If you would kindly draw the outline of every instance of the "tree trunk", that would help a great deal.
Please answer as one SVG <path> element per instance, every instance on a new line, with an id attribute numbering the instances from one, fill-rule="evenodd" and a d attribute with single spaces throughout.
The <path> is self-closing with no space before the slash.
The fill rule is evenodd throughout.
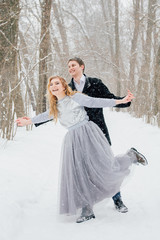
<path id="1" fill-rule="evenodd" d="M 134 29 L 132 42 L 131 49 L 130 67 L 129 78 L 129 86 L 128 86 L 130 90 L 134 92 L 135 88 L 135 71 L 137 55 L 138 48 L 137 44 L 138 40 L 139 28 L 140 24 L 139 15 L 140 5 L 139 0 L 136 0 L 136 1 L 134 5 Z"/>
<path id="2" fill-rule="evenodd" d="M 143 56 L 143 60 L 141 68 L 140 76 L 138 84 L 138 97 L 136 101 L 136 105 L 135 105 L 138 110 L 138 117 L 145 116 L 143 115 L 147 116 L 147 122 L 149 121 L 150 115 L 151 114 L 150 109 L 149 98 L 150 100 L 150 89 L 151 69 L 151 62 L 152 42 L 152 38 L 153 28 L 154 24 L 155 16 L 154 6 L 156 2 L 156 0 L 149 0 L 148 5 L 148 20 L 147 24 L 146 39 L 144 47 L 143 45 L 144 52 Z M 147 102 L 146 100 L 147 98 Z"/>
<path id="3" fill-rule="evenodd" d="M 119 4 L 118 0 L 115 0 L 115 66 L 116 64 L 115 69 L 117 81 L 117 96 L 120 96 L 121 94 L 121 84 L 120 67 L 120 48 L 119 31 Z"/>
<path id="4" fill-rule="evenodd" d="M 160 126 L 160 44 L 159 46 L 156 59 L 155 66 L 154 84 L 154 101 L 153 106 L 154 106 L 153 110 L 153 114 L 156 118 L 159 128 Z"/>
<path id="5" fill-rule="evenodd" d="M 62 16 L 63 16 L 62 12 L 61 11 L 60 1 L 57 2 L 59 3 L 57 3 L 53 1 L 53 9 L 54 13 L 58 28 L 61 38 L 62 44 L 62 48 L 61 53 L 62 51 L 61 58 L 62 68 L 66 69 L 67 62 L 69 58 L 69 54 L 68 43 L 66 31 L 64 21 Z"/>
<path id="6" fill-rule="evenodd" d="M 17 67 L 18 51 L 17 47 L 18 39 L 18 30 L 19 10 L 20 12 L 19 4 L 19 0 L 15 0 L 14 2 L 8 0 L 0 4 L 0 13 L 2 21 L 1 20 L 0 43 L 0 76 L 1 74 L 0 83 L 0 100 L 1 104 L 0 109 L 0 121 L 1 133 L 2 137 L 9 139 L 13 138 L 13 129 L 14 117 L 15 113 L 19 118 L 24 112 L 24 108 L 19 81 L 18 74 L 18 65 Z"/>
<path id="7" fill-rule="evenodd" d="M 49 28 L 50 24 L 51 5 L 52 1 L 50 0 L 44 0 L 41 6 L 42 12 L 41 31 L 40 43 L 39 52 L 39 85 L 37 102 L 37 106 L 36 113 L 40 113 L 45 111 L 46 109 L 46 91 L 48 75 L 47 72 L 47 62 L 49 54 L 50 38 Z"/>

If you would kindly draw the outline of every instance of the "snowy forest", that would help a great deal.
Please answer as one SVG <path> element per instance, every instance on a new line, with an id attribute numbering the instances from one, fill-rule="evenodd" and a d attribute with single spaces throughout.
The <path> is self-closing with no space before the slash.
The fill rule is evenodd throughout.
<path id="1" fill-rule="evenodd" d="M 99 78 L 105 83 L 111 92 L 118 96 L 124 96 L 129 88 L 135 96 L 134 104 L 128 110 L 132 116 L 139 118 L 143 118 L 146 123 L 150 123 L 160 127 L 160 0 L 132 0 L 128 1 L 120 0 L 80 0 L 82 1 L 74 0 L 70 1 L 60 0 L 0 0 L 0 135 L 3 139 L 12 140 L 16 133 L 16 127 L 15 120 L 17 117 L 28 116 L 33 113 L 37 114 L 46 110 L 47 105 L 46 96 L 46 88 L 48 77 L 52 75 L 60 75 L 70 81 L 67 64 L 68 59 L 76 56 L 83 59 L 86 66 L 85 71 L 86 75 Z"/>

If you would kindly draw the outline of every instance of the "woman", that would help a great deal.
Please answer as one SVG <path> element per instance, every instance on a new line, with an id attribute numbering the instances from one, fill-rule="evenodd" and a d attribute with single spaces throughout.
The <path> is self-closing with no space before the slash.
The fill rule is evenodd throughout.
<path id="1" fill-rule="evenodd" d="M 121 185 L 124 179 L 129 173 L 129 168 L 132 163 L 140 163 L 147 166 L 147 159 L 135 149 L 131 148 L 126 154 L 120 156 L 114 157 L 109 144 L 99 127 L 88 119 L 84 106 L 93 108 L 106 107 L 112 107 L 118 104 L 130 102 L 134 98 L 133 94 L 129 91 L 127 96 L 121 100 L 97 98 L 92 98 L 80 93 L 74 92 L 70 89 L 66 81 L 59 76 L 49 77 L 48 86 L 48 93 L 50 108 L 49 110 L 32 118 L 20 118 L 16 120 L 18 126 L 22 126 L 43 122 L 53 118 L 56 123 L 58 117 L 61 124 L 68 129 L 68 133 L 66 134 L 62 148 L 62 165 L 61 174 L 60 197 L 60 214 L 75 214 L 78 208 L 82 208 L 81 216 L 75 221 L 78 223 L 88 220 L 95 217 L 92 209 L 94 204 L 108 197 L 111 197 L 120 190 Z"/>

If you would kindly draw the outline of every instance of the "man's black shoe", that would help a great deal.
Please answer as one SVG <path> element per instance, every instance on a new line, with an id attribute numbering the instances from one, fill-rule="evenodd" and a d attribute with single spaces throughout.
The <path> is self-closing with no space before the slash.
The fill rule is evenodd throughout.
<path id="1" fill-rule="evenodd" d="M 122 213 L 124 213 L 128 212 L 128 208 L 126 207 L 121 199 L 122 198 L 118 198 L 118 199 L 114 201 L 114 203 L 116 210 Z"/>

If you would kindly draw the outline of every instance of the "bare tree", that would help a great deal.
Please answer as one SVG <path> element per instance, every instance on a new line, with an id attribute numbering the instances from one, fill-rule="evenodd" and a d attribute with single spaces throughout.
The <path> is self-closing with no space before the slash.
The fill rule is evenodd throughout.
<path id="1" fill-rule="evenodd" d="M 121 83 L 120 66 L 120 46 L 119 29 L 119 1 L 117 0 L 115 0 L 115 63 L 116 67 L 115 65 L 115 70 L 117 82 L 117 95 L 120 96 L 121 94 Z"/>
<path id="2" fill-rule="evenodd" d="M 148 123 L 151 114 L 149 101 L 146 101 L 146 97 L 148 100 L 150 97 L 150 90 L 149 92 L 150 86 L 150 82 L 152 78 L 151 73 L 151 61 L 152 55 L 151 57 L 152 48 L 153 28 L 154 27 L 155 15 L 154 6 L 156 2 L 156 0 L 149 0 L 148 3 L 148 9 L 147 26 L 145 39 L 143 47 L 143 56 L 141 68 L 139 78 L 138 84 L 138 88 L 137 90 L 139 98 L 136 100 L 142 103 L 140 104 L 136 103 L 137 113 L 137 115 L 141 117 L 141 116 L 146 115 L 148 120 L 147 121 Z"/>
<path id="3" fill-rule="evenodd" d="M 50 0 L 44 0 L 41 4 L 42 15 L 41 24 L 41 34 L 40 38 L 39 55 L 39 86 L 38 91 L 37 108 L 36 112 L 38 113 L 43 112 L 46 110 L 46 95 L 45 97 L 46 91 L 47 81 L 48 77 L 47 70 L 47 60 L 49 55 L 50 37 L 49 29 L 50 23 L 51 5 L 52 1 Z"/>
<path id="4" fill-rule="evenodd" d="M 133 36 L 131 44 L 131 49 L 130 64 L 129 81 L 129 89 L 132 91 L 134 91 L 135 87 L 135 73 L 136 63 L 138 51 L 138 39 L 140 23 L 140 4 L 139 0 L 137 0 L 133 3 L 134 13 L 134 27 Z"/>
<path id="5" fill-rule="evenodd" d="M 157 52 L 157 55 L 155 65 L 154 72 L 155 70 L 154 77 L 154 100 L 153 107 L 154 105 L 153 112 L 154 117 L 155 115 L 155 120 L 157 120 L 158 125 L 160 128 L 160 44 Z"/>
<path id="6" fill-rule="evenodd" d="M 19 7 L 19 0 L 15 0 L 14 2 L 8 0 L 2 3 L 1 4 L 0 11 L 1 19 L 0 42 L 0 71 L 1 79 L 0 77 L 1 94 L 0 92 L 1 108 L 0 119 L 1 133 L 2 137 L 5 137 L 10 140 L 13 136 L 13 127 L 15 113 L 17 117 L 24 113 L 23 101 L 21 91 L 19 83 L 18 70 L 18 62 L 17 64 L 18 56 L 18 46 L 17 48 L 18 40 L 18 24 L 20 8 Z"/>

